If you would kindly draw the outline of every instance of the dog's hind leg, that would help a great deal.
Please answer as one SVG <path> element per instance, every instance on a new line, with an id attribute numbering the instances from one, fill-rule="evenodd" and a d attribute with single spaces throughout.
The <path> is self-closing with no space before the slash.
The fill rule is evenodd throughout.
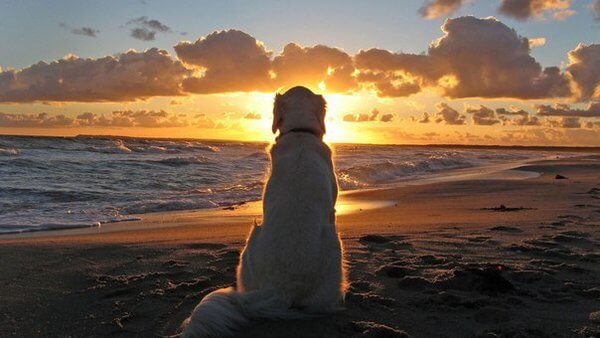
<path id="1" fill-rule="evenodd" d="M 344 266 L 343 265 L 343 254 L 341 241 L 333 225 L 326 227 L 323 233 L 323 259 L 322 274 L 318 280 L 317 287 L 311 295 L 307 299 L 302 302 L 302 306 L 309 312 L 318 313 L 324 313 L 336 311 L 341 309 L 344 298 L 346 286 Z"/>
<path id="2" fill-rule="evenodd" d="M 247 240 L 246 245 L 240 257 L 240 261 L 237 270 L 237 288 L 239 292 L 253 290 L 258 288 L 258 281 L 256 280 L 255 267 L 253 256 L 256 251 L 257 242 L 262 228 L 255 222 L 250 234 Z"/>

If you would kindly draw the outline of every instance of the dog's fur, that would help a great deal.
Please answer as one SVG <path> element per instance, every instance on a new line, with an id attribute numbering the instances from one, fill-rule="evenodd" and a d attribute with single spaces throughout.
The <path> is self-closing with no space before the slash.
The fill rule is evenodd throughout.
<path id="1" fill-rule="evenodd" d="M 184 324 L 183 337 L 210 337 L 231 335 L 241 326 L 256 318 L 281 319 L 310 317 L 340 309 L 346 289 L 342 257 L 342 246 L 335 225 L 335 205 L 338 189 L 329 147 L 321 140 L 326 128 L 324 123 L 326 104 L 322 96 L 314 94 L 305 87 L 294 87 L 282 95 L 276 94 L 274 106 L 273 134 L 280 130 L 276 143 L 270 148 L 271 162 L 271 174 L 264 191 L 263 200 L 263 223 L 252 228 L 237 269 L 237 287 L 217 290 L 206 296 L 194 310 Z"/>

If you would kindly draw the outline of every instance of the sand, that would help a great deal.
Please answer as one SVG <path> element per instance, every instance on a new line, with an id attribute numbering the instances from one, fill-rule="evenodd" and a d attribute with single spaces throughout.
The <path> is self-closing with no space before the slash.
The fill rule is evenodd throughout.
<path id="1" fill-rule="evenodd" d="M 600 155 L 579 158 L 544 161 L 493 173 L 459 175 L 452 180 L 436 179 L 426 184 L 343 194 L 340 201 L 338 223 L 344 241 L 350 285 L 344 311 L 334 315 L 310 320 L 277 322 L 259 321 L 240 332 L 240 337 L 520 337 L 600 337 Z M 230 210 L 174 212 L 143 215 L 141 221 L 105 225 L 100 228 L 59 231 L 0 237 L 0 336 L 46 337 L 133 336 L 175 335 L 181 322 L 204 295 L 213 290 L 233 284 L 235 267 L 247 232 L 254 218 L 260 219 L 260 203 L 249 203 Z M 568 179 L 554 179 L 558 173 Z"/>

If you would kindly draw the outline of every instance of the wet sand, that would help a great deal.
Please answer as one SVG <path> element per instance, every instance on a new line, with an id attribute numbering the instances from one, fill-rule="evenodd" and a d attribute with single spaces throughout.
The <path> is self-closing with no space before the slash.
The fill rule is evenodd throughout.
<path id="1" fill-rule="evenodd" d="M 425 184 L 344 194 L 340 200 L 338 224 L 345 245 L 350 285 L 345 311 L 331 316 L 304 321 L 258 322 L 244 330 L 240 337 L 466 337 L 525 337 L 600 336 L 600 200 L 600 156 L 588 156 L 582 158 L 542 161 L 511 170 L 434 180 Z M 141 221 L 105 225 L 99 228 L 0 236 L 0 336 L 43 336 L 60 337 L 172 335 L 177 332 L 179 325 L 201 298 L 211 290 L 233 284 L 236 263 L 247 232 L 254 219 L 260 220 L 260 203 L 249 203 L 230 210 L 175 212 L 144 215 Z M 558 173 L 569 179 L 554 179 Z"/>

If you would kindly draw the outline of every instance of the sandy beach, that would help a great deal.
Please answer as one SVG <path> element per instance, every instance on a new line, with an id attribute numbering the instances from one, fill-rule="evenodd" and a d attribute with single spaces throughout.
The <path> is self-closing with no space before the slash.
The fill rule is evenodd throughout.
<path id="1" fill-rule="evenodd" d="M 240 337 L 484 337 L 600 337 L 600 156 L 588 155 L 576 158 L 542 161 L 489 174 L 471 174 L 390 189 L 345 193 L 340 200 L 337 223 L 344 242 L 350 286 L 346 299 L 346 310 L 331 316 L 309 320 L 280 322 L 257 322 L 240 333 Z M 212 290 L 233 284 L 236 263 L 246 235 L 254 219 L 261 220 L 259 202 L 223 209 L 147 214 L 139 221 L 103 225 L 99 228 L 79 229 L 0 236 L 0 335 L 25 337 L 160 336 L 176 334 L 180 324 L 202 297 Z"/>

